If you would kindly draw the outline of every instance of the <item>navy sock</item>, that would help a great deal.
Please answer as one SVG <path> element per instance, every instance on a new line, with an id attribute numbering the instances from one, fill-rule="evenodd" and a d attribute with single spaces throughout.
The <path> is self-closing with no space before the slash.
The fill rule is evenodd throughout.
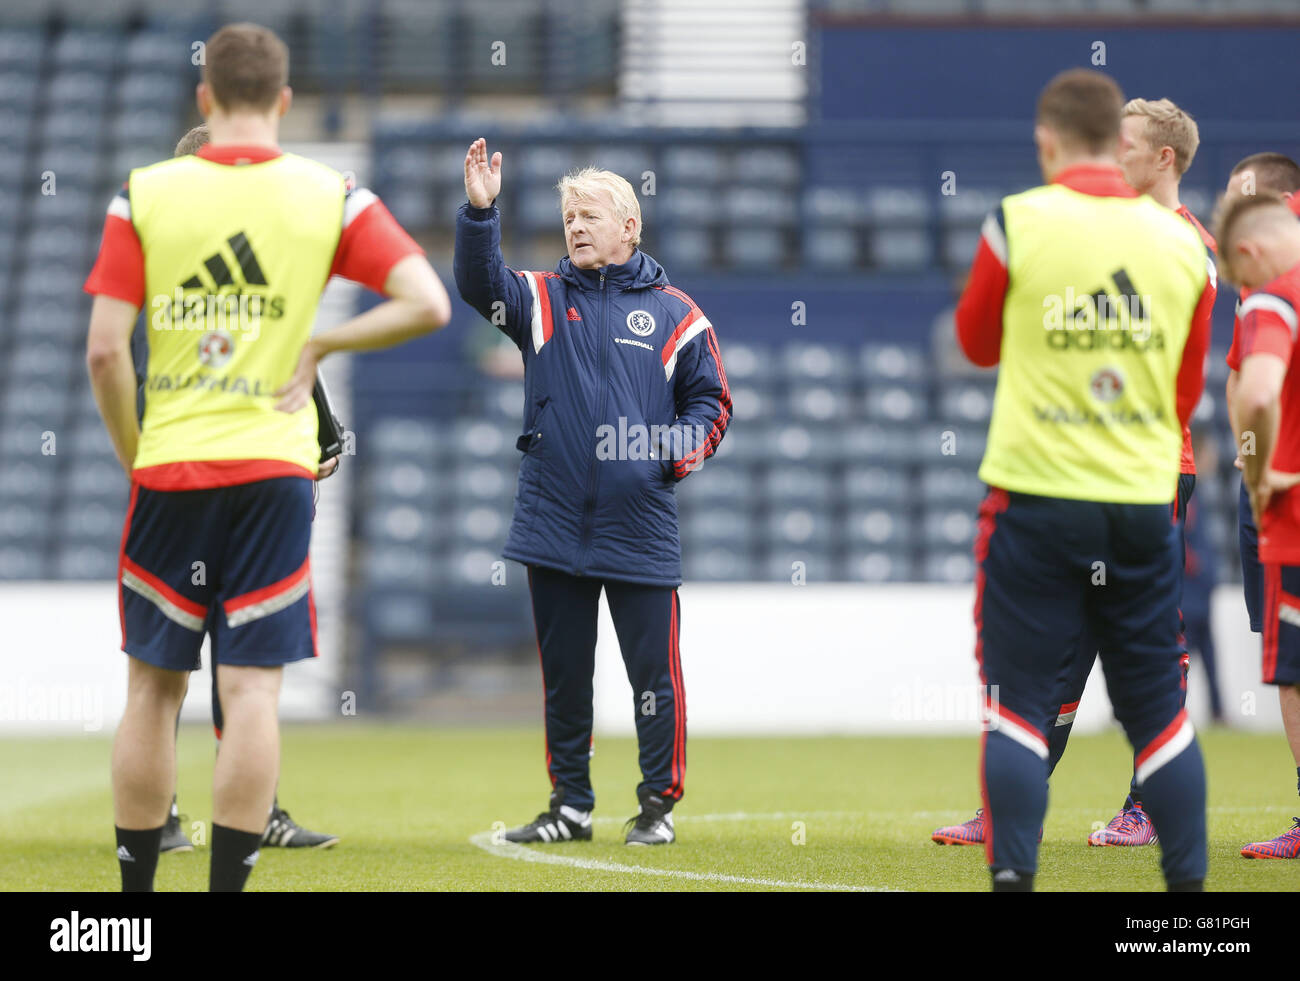
<path id="1" fill-rule="evenodd" d="M 1021 872 L 1013 869 L 992 867 L 990 870 L 992 874 L 992 891 L 996 893 L 1001 892 L 1033 892 L 1034 872 Z"/>
<path id="2" fill-rule="evenodd" d="M 212 849 L 210 871 L 210 892 L 241 892 L 258 858 L 262 834 L 258 832 L 246 832 L 213 823 L 212 829 Z"/>
<path id="3" fill-rule="evenodd" d="M 1203 762 L 1198 743 L 1193 736 L 1192 741 L 1176 756 L 1145 777 L 1142 786 L 1144 808 L 1153 822 L 1161 844 L 1162 866 L 1167 884 L 1180 884 L 1203 880 L 1206 873 L 1207 855 L 1206 806 L 1206 782 Z"/>
<path id="4" fill-rule="evenodd" d="M 152 892 L 163 827 L 152 829 L 132 830 L 115 827 L 118 860 L 121 872 L 123 892 Z"/>
<path id="5" fill-rule="evenodd" d="M 992 837 L 992 868 L 1016 870 L 1022 874 L 1032 874 L 1037 868 L 1038 837 L 1047 806 L 1047 760 L 1001 730 L 987 732 L 984 749 L 984 775 L 988 809 L 986 813 Z"/>

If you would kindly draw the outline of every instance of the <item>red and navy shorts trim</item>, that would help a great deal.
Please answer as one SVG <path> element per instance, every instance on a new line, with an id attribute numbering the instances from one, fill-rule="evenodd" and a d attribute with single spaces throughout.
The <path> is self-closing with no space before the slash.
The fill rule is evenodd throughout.
<path id="1" fill-rule="evenodd" d="M 1264 589 L 1262 679 L 1264 683 L 1278 685 L 1300 685 L 1300 566 L 1287 566 L 1265 562 L 1263 566 L 1263 583 Z"/>
<path id="2" fill-rule="evenodd" d="M 119 608 L 124 652 L 156 666 L 172 670 L 198 669 L 204 634 L 211 636 L 213 662 L 228 665 L 273 666 L 316 656 L 316 623 L 308 553 L 313 510 L 311 481 L 300 477 L 283 477 L 227 487 L 180 491 L 158 491 L 134 484 L 124 528 L 119 561 Z"/>

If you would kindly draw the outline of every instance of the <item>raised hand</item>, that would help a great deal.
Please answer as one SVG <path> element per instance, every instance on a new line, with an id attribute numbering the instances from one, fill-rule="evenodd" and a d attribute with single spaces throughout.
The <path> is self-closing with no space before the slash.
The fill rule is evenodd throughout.
<path id="1" fill-rule="evenodd" d="M 488 208 L 499 194 L 501 186 L 501 168 L 502 154 L 498 151 L 493 154 L 489 163 L 486 148 L 486 140 L 480 137 L 469 146 L 465 161 L 465 186 L 469 203 L 478 208 Z"/>

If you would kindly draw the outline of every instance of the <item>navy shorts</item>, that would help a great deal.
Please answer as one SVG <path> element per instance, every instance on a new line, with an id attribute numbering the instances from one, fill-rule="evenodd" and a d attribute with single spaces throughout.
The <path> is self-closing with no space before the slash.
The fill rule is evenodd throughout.
<path id="1" fill-rule="evenodd" d="M 308 552 L 313 511 L 313 481 L 299 477 L 282 477 L 222 488 L 159 492 L 134 484 L 125 524 L 119 566 L 119 608 L 125 653 L 158 667 L 181 671 L 198 669 L 203 635 L 211 633 L 214 662 L 227 665 L 274 666 L 316 656 L 315 619 Z"/>
<path id="2" fill-rule="evenodd" d="M 1062 712 L 1061 683 L 1074 663 L 1081 642 L 1099 652 L 1115 712 L 1136 748 L 1148 746 L 1180 711 L 1182 670 L 1179 637 L 1179 528 L 1170 518 L 1170 505 L 1113 504 L 1042 497 L 991 489 L 981 508 L 976 550 L 976 605 L 977 651 L 983 684 L 994 686 L 989 692 L 991 714 L 1008 726 L 1014 737 L 1047 759 L 1047 734 Z"/>
<path id="3" fill-rule="evenodd" d="M 1264 683 L 1279 685 L 1300 685 L 1300 566 L 1288 566 L 1266 563 L 1263 567 L 1264 603 L 1262 679 Z"/>
<path id="4" fill-rule="evenodd" d="M 1238 514 L 1239 545 L 1246 605 L 1250 622 L 1250 630 L 1262 634 L 1264 613 L 1263 607 L 1264 573 L 1258 554 L 1258 534 L 1250 507 L 1249 498 L 1243 479 L 1240 487 Z"/>

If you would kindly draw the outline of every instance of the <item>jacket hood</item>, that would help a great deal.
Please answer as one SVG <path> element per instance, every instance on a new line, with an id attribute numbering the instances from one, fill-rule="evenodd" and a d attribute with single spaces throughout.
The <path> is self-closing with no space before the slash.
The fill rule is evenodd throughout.
<path id="1" fill-rule="evenodd" d="M 619 291 L 627 291 L 669 285 L 669 280 L 663 267 L 650 255 L 637 248 L 626 263 L 609 265 L 596 269 L 589 270 L 576 267 L 567 255 L 561 259 L 556 268 L 557 274 L 566 281 L 583 289 L 597 291 L 600 287 L 600 275 L 604 273 L 607 288 Z"/>

